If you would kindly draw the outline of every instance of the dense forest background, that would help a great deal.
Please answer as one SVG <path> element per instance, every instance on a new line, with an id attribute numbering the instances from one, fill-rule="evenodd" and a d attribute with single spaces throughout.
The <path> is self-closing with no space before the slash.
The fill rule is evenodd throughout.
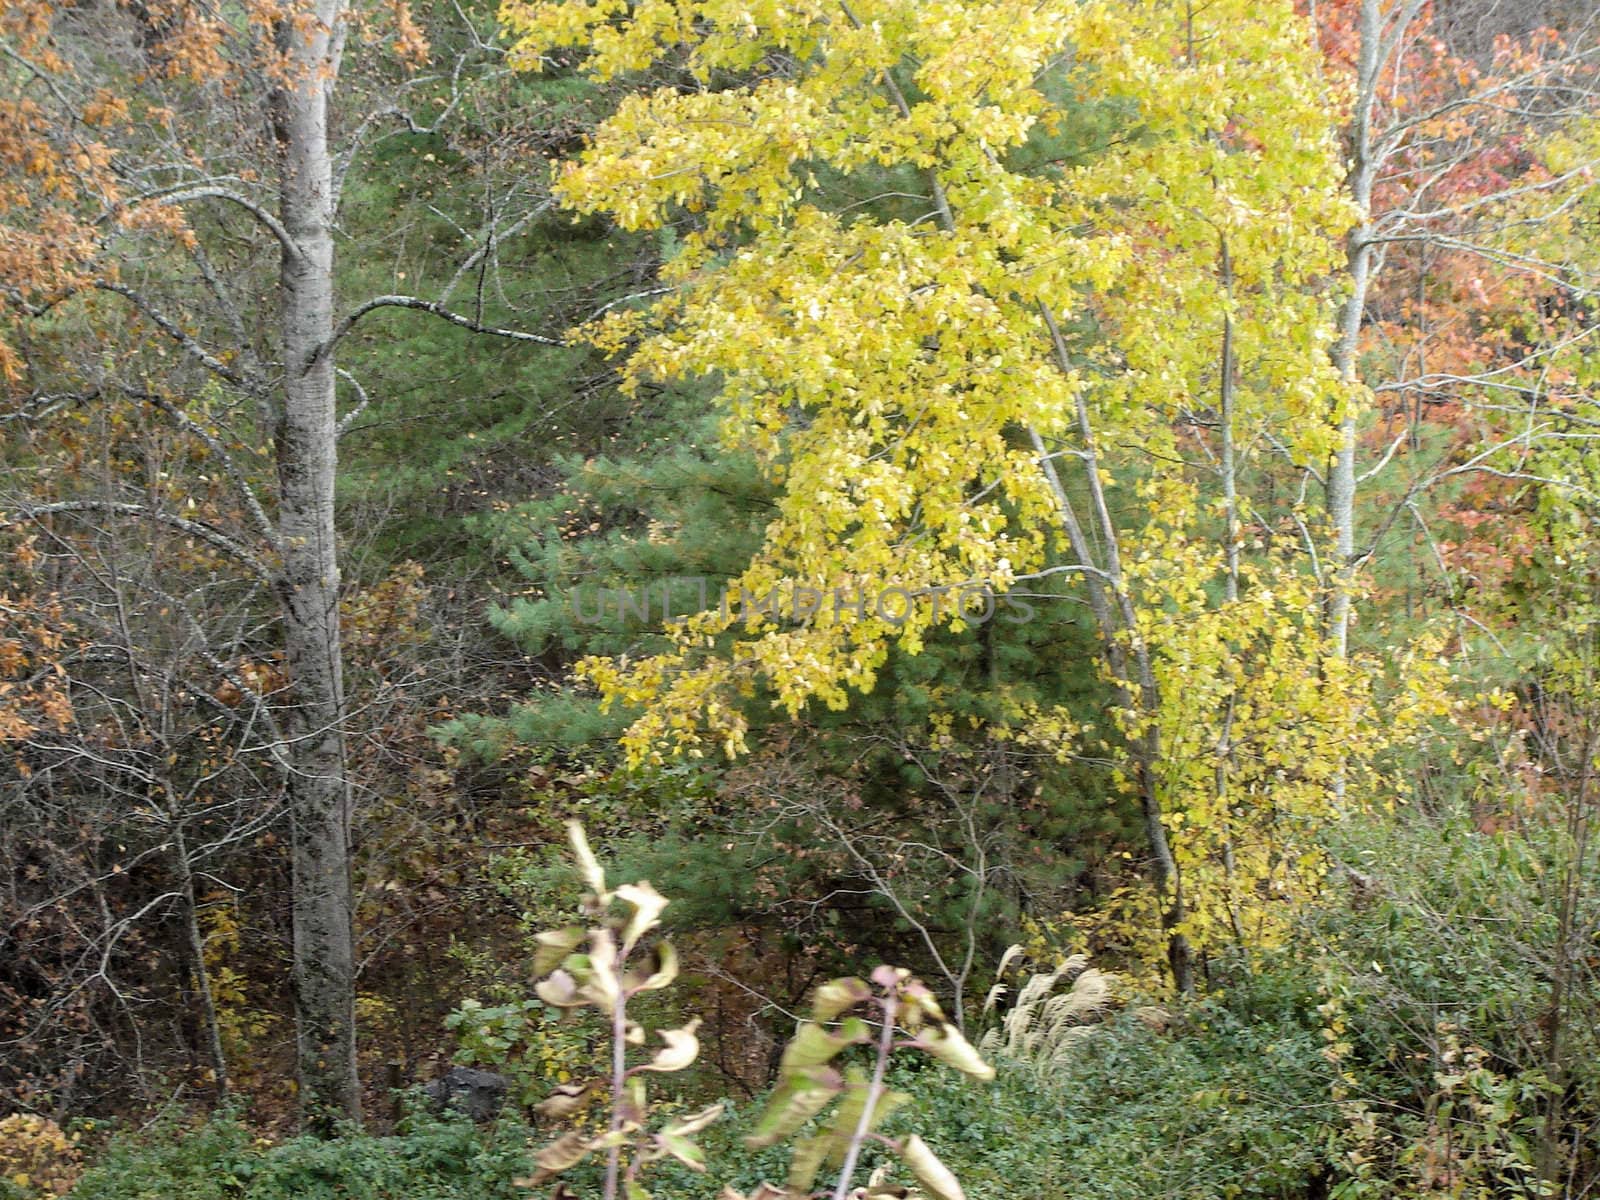
<path id="1" fill-rule="evenodd" d="M 677 1141 L 646 1179 L 655 1195 L 711 1195 L 791 1172 L 761 1109 L 809 1104 L 787 1046 L 823 982 L 903 965 L 997 1073 L 975 1081 L 899 1055 L 885 1078 L 906 1096 L 861 1164 L 849 1138 L 840 1198 L 894 1148 L 908 1166 L 863 1195 L 961 1195 L 906 1147 L 915 1130 L 977 1197 L 1588 1197 L 1600 1189 L 1600 579 L 1596 280 L 1600 270 L 1600 19 L 1580 0 L 734 2 L 0 0 L 0 1197 L 521 1196 L 566 1128 L 601 1130 L 547 1095 L 604 1093 L 611 1023 L 534 986 L 578 942 L 550 934 L 607 886 L 570 862 L 567 822 L 580 822 L 610 882 L 652 881 L 677 980 L 639 999 L 640 1019 L 699 1045 L 652 1102 L 706 1146 L 709 1177 Z M 484 1125 L 433 1113 L 414 1091 L 456 1063 L 504 1075 L 506 1107 Z M 564 1196 L 612 1189 L 593 1155 Z M 684 1113 L 722 1099 L 729 1111 L 703 1132 Z"/>

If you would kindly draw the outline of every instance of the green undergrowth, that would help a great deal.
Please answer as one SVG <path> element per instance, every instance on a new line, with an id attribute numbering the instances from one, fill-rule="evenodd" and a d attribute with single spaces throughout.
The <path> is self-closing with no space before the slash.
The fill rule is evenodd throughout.
<path id="1" fill-rule="evenodd" d="M 468 1121 L 412 1116 L 392 1136 L 351 1135 L 329 1141 L 303 1136 L 272 1144 L 232 1114 L 223 1113 L 197 1126 L 168 1125 L 116 1138 L 79 1181 L 71 1194 L 75 1200 L 465 1200 L 525 1200 L 529 1192 L 513 1182 L 529 1170 L 526 1128 L 510 1119 L 482 1129 Z"/>
<path id="2" fill-rule="evenodd" d="M 1327 1138 L 1329 1071 L 1303 999 L 1275 994 L 1257 981 L 1251 989 L 1190 1005 L 1164 1031 L 1149 1027 L 1130 1014 L 1113 1019 L 1076 1043 L 1070 1055 L 1045 1071 L 1001 1060 L 996 1082 L 978 1085 L 942 1071 L 900 1068 L 893 1084 L 915 1097 L 885 1132 L 917 1131 L 959 1176 L 970 1199 L 1147 1200 L 1151 1198 L 1298 1198 L 1315 1194 Z M 555 1135 L 508 1117 L 489 1127 L 413 1114 L 390 1136 L 354 1135 L 328 1142 L 302 1137 L 270 1145 L 234 1115 L 222 1114 L 197 1127 L 170 1126 L 113 1140 L 72 1192 L 76 1200 L 492 1200 L 532 1195 L 513 1181 L 529 1173 L 531 1150 Z M 751 1151 L 741 1144 L 762 1106 L 746 1102 L 701 1137 L 711 1169 L 704 1176 L 666 1164 L 649 1181 L 654 1200 L 710 1200 L 725 1184 L 746 1192 L 763 1179 L 781 1181 L 786 1164 L 782 1150 Z M 598 1178 L 580 1172 L 568 1177 L 578 1196 L 598 1195 Z"/>

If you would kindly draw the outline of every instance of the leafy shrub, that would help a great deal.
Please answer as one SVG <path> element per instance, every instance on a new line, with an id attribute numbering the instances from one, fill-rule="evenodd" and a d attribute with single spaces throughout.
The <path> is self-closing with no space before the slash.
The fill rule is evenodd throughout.
<path id="1" fill-rule="evenodd" d="M 65 1195 L 70 1189 L 79 1169 L 80 1154 L 75 1138 L 68 1135 L 54 1122 L 36 1115 L 16 1113 L 0 1120 L 0 1188 L 6 1189 L 0 1196 L 10 1200 L 5 1191 L 24 1200 L 40 1197 Z"/>
<path id="2" fill-rule="evenodd" d="M 654 1030 L 663 1045 L 646 1061 L 628 1051 L 651 1040 L 628 1006 L 633 1000 L 668 987 L 678 978 L 678 954 L 669 940 L 644 941 L 670 902 L 644 880 L 611 888 L 579 822 L 567 823 L 574 855 L 587 886 L 582 910 L 589 923 L 539 933 L 534 966 L 538 999 L 557 1009 L 595 1012 L 609 1019 L 612 1041 L 609 1072 L 557 1087 L 536 1109 L 546 1118 L 577 1123 L 535 1155 L 536 1172 L 526 1181 L 534 1188 L 602 1156 L 606 1164 L 600 1193 L 607 1199 L 649 1197 L 637 1175 L 670 1159 L 701 1172 L 706 1169 L 706 1154 L 694 1138 L 726 1115 L 721 1103 L 656 1124 L 667 1107 L 649 1099 L 647 1074 L 677 1074 L 699 1057 L 698 1016 L 679 1028 Z M 993 1079 L 994 1072 L 943 1013 L 929 989 L 905 969 L 880 964 L 866 980 L 850 977 L 831 980 L 812 991 L 810 1019 L 800 1021 L 780 1060 L 777 1084 L 746 1145 L 757 1150 L 794 1141 L 784 1189 L 761 1183 L 751 1197 L 810 1196 L 820 1175 L 837 1171 L 834 1195 L 856 1194 L 853 1184 L 865 1148 L 874 1144 L 891 1150 L 932 1200 L 965 1200 L 959 1182 L 916 1131 L 895 1139 L 877 1133 L 881 1123 L 912 1096 L 883 1086 L 895 1049 L 915 1049 L 975 1079 Z M 907 1195 L 874 1172 L 861 1196 Z M 855 1046 L 872 1050 L 872 1067 L 848 1061 Z M 590 1106 L 609 1109 L 603 1130 L 583 1114 Z M 743 1200 L 738 1192 L 724 1188 L 726 1200 Z"/>
<path id="3" fill-rule="evenodd" d="M 1329 1052 L 1340 1068 L 1336 1094 L 1343 1112 L 1335 1196 L 1348 1200 L 1452 1194 L 1469 1197 L 1586 1193 L 1600 1173 L 1591 1132 L 1600 1113 L 1600 1038 L 1597 1034 L 1596 966 L 1582 945 L 1562 947 L 1560 882 L 1573 849 L 1558 820 L 1536 805 L 1528 807 L 1518 828 L 1481 830 L 1468 811 L 1453 812 L 1443 811 L 1381 822 L 1348 824 L 1334 848 L 1346 869 L 1347 887 L 1306 915 L 1306 941 L 1325 948 L 1322 967 Z M 1593 885 L 1574 896 L 1577 929 L 1592 930 L 1600 922 Z M 1560 1001 L 1561 1033 L 1552 1065 L 1553 982 L 1565 967 L 1572 984 Z M 1573 1182 L 1565 1193 L 1539 1182 L 1541 1151 Z M 1547 1121 L 1554 1100 L 1557 1120 Z"/>
<path id="4" fill-rule="evenodd" d="M 513 1101 L 529 1108 L 544 1097 L 552 1085 L 567 1083 L 589 1057 L 590 1027 L 572 1022 L 560 1026 L 551 1019 L 550 1010 L 542 1001 L 532 997 L 489 1006 L 475 999 L 465 999 L 445 1018 L 445 1027 L 457 1037 L 458 1049 L 454 1057 L 458 1063 L 486 1068 L 505 1074 L 511 1080 Z"/>
<path id="5" fill-rule="evenodd" d="M 144 1135 L 114 1137 L 103 1153 L 84 1173 L 71 1194 L 78 1200 L 234 1200 L 244 1194 L 244 1184 L 266 1143 L 253 1141 L 253 1133 L 230 1114 L 222 1114 L 196 1127 L 186 1127 L 173 1123 L 160 1124 Z"/>
<path id="6" fill-rule="evenodd" d="M 437 1119 L 414 1112 L 393 1136 L 351 1135 L 329 1141 L 303 1136 L 274 1145 L 258 1138 L 232 1114 L 222 1114 L 195 1128 L 168 1126 L 145 1136 L 118 1138 L 84 1175 L 71 1194 L 75 1200 L 526 1200 L 527 1192 L 511 1181 L 528 1171 L 527 1129 L 508 1121 L 481 1130 L 466 1121 Z"/>
<path id="7" fill-rule="evenodd" d="M 1162 1034 L 1131 1012 L 1119 1014 L 1072 1043 L 1072 1051 L 1047 1072 L 1028 1062 L 996 1057 L 1000 1073 L 994 1084 L 978 1085 L 929 1073 L 919 1081 L 904 1117 L 936 1142 L 972 1200 L 1065 1200 L 1271 1198 L 1303 1196 L 1322 1172 L 1321 1147 L 1328 1135 L 1330 1073 L 1310 1005 L 1278 1003 L 1260 993 L 1280 984 L 1269 979 L 1261 989 L 1251 980 L 1232 996 L 1196 1003 L 1181 1011 L 1170 1031 Z"/>

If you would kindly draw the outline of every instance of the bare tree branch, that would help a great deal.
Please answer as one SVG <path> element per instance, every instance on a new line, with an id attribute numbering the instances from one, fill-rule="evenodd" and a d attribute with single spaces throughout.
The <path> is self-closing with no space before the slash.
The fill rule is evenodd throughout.
<path id="1" fill-rule="evenodd" d="M 232 483 L 258 535 L 273 549 L 277 550 L 277 537 L 275 529 L 252 488 L 230 453 L 217 437 L 201 426 L 166 398 L 154 393 L 140 392 L 138 397 L 158 408 L 185 431 L 202 440 L 218 459 L 224 472 Z"/>
<path id="2" fill-rule="evenodd" d="M 296 260 L 303 258 L 303 251 L 284 225 L 264 207 L 239 192 L 214 185 L 180 186 L 169 191 L 153 193 L 139 198 L 134 204 L 180 204 L 199 199 L 216 199 L 226 201 L 242 208 L 248 212 L 279 241 L 280 245 Z"/>
<path id="3" fill-rule="evenodd" d="M 568 344 L 563 340 L 527 332 L 485 325 L 447 309 L 440 303 L 406 295 L 381 295 L 370 300 L 345 317 L 307 363 L 299 364 L 299 370 L 308 371 L 325 357 L 343 337 L 347 335 L 362 317 L 381 308 L 390 307 L 405 308 L 429 313 L 458 326 L 478 333 L 561 348 Z"/>
<path id="4" fill-rule="evenodd" d="M 0 515 L 0 523 L 15 525 L 18 519 L 36 521 L 47 516 L 61 514 L 103 513 L 151 521 L 168 526 L 203 541 L 243 563 L 263 582 L 272 583 L 274 575 L 266 563 L 240 542 L 207 523 L 195 521 L 147 505 L 105 500 L 84 499 L 21 507 L 10 514 Z"/>
<path id="5" fill-rule="evenodd" d="M 120 295 L 129 300 L 162 331 L 209 371 L 232 384 L 246 390 L 253 390 L 250 381 L 241 373 L 214 356 L 158 309 L 140 292 L 117 282 L 101 279 L 93 284 L 96 289 Z"/>

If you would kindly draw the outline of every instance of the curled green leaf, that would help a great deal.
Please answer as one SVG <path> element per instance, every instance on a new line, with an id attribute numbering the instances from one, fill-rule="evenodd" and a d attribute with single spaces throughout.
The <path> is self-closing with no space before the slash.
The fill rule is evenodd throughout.
<path id="1" fill-rule="evenodd" d="M 563 969 L 552 973 L 548 979 L 541 980 L 535 987 L 536 995 L 547 1004 L 559 1008 L 576 1008 L 584 1002 L 578 995 L 578 985 L 572 974 Z"/>
<path id="2" fill-rule="evenodd" d="M 664 1130 L 655 1135 L 656 1144 L 667 1153 L 695 1171 L 703 1172 L 705 1168 L 705 1158 L 703 1150 L 685 1137 L 668 1132 Z"/>
<path id="3" fill-rule="evenodd" d="M 717 1103 L 685 1118 L 671 1123 L 664 1127 L 662 1133 L 670 1133 L 680 1136 L 684 1136 L 701 1131 L 709 1126 L 721 1117 L 726 1109 L 725 1104 Z"/>
<path id="4" fill-rule="evenodd" d="M 543 977 L 560 965 L 583 941 L 585 930 L 580 927 L 571 927 L 563 929 L 539 932 L 535 938 L 536 949 L 532 971 L 536 977 Z"/>
<path id="5" fill-rule="evenodd" d="M 900 988 L 900 1019 L 907 1029 L 915 1030 L 920 1027 L 925 1019 L 943 1023 L 946 1019 L 935 997 L 925 984 L 913 977 L 905 981 Z"/>
<path id="6" fill-rule="evenodd" d="M 619 983 L 616 970 L 616 948 L 610 928 L 599 927 L 590 931 L 590 954 L 586 957 L 588 970 L 578 993 L 602 1012 L 609 1016 L 619 1000 Z"/>
<path id="7" fill-rule="evenodd" d="M 699 1044 L 696 1032 L 702 1020 L 697 1017 L 680 1029 L 658 1031 L 659 1035 L 666 1044 L 643 1069 L 661 1072 L 675 1072 L 686 1068 L 693 1063 L 699 1052 Z"/>
<path id="8" fill-rule="evenodd" d="M 630 993 L 657 990 L 667 987 L 676 979 L 679 969 L 679 960 L 675 949 L 670 942 L 662 941 L 655 944 L 651 964 L 645 972 L 627 971 L 626 985 Z"/>
<path id="9" fill-rule="evenodd" d="M 831 1034 L 818 1024 L 811 1022 L 803 1022 L 784 1052 L 780 1062 L 780 1074 L 826 1063 L 847 1047 L 865 1041 L 868 1033 L 865 1022 L 854 1018 L 844 1022 L 837 1034 Z"/>
<path id="10" fill-rule="evenodd" d="M 826 1067 L 804 1069 L 784 1076 L 770 1098 L 767 1108 L 754 1131 L 745 1138 L 745 1143 L 753 1148 L 770 1146 L 788 1137 L 824 1108 L 844 1088 L 844 1081 L 838 1072 Z"/>
<path id="11" fill-rule="evenodd" d="M 647 880 L 618 886 L 615 896 L 634 908 L 624 928 L 622 954 L 626 956 L 644 934 L 659 924 L 659 918 L 669 901 L 658 893 Z"/>
<path id="12" fill-rule="evenodd" d="M 538 1169 L 533 1178 L 535 1182 L 541 1182 L 581 1162 L 595 1147 L 587 1133 L 569 1132 L 540 1150 L 535 1157 L 535 1164 Z"/>
<path id="13" fill-rule="evenodd" d="M 558 1085 L 547 1099 L 535 1106 L 535 1110 L 539 1115 L 548 1119 L 559 1120 L 571 1116 L 588 1105 L 595 1093 L 594 1083 L 582 1084 L 569 1084 Z"/>
<path id="14" fill-rule="evenodd" d="M 995 1073 L 994 1068 L 986 1062 L 954 1025 L 944 1023 L 927 1030 L 919 1035 L 916 1043 L 934 1057 L 973 1078 L 983 1081 L 993 1080 Z"/>
<path id="15" fill-rule="evenodd" d="M 830 1116 L 827 1128 L 822 1135 L 827 1144 L 827 1160 L 835 1166 L 842 1164 L 851 1141 L 862 1123 L 861 1118 L 872 1090 L 865 1074 L 858 1071 L 852 1071 L 850 1080 L 843 1098 Z M 909 1101 L 909 1094 L 899 1091 L 883 1090 L 878 1092 L 873 1102 L 872 1111 L 865 1124 L 865 1132 L 875 1131 L 891 1113 Z"/>
<path id="16" fill-rule="evenodd" d="M 858 978 L 846 977 L 832 980 L 818 987 L 813 997 L 813 1017 L 818 1023 L 825 1024 L 832 1021 L 845 1011 L 868 1000 L 871 995 L 870 987 Z"/>
<path id="17" fill-rule="evenodd" d="M 918 1135 L 912 1134 L 899 1145 L 899 1154 L 933 1200 L 965 1200 L 965 1194 L 955 1175 L 941 1161 Z"/>
<path id="18" fill-rule="evenodd" d="M 793 1152 L 786 1182 L 789 1190 L 799 1194 L 809 1193 L 829 1148 L 829 1138 L 823 1133 L 798 1141 Z"/>
<path id="19" fill-rule="evenodd" d="M 588 842 L 583 826 L 578 821 L 569 821 L 566 828 L 582 877 L 599 905 L 603 906 L 609 903 L 611 896 L 605 886 L 604 874 Z"/>

